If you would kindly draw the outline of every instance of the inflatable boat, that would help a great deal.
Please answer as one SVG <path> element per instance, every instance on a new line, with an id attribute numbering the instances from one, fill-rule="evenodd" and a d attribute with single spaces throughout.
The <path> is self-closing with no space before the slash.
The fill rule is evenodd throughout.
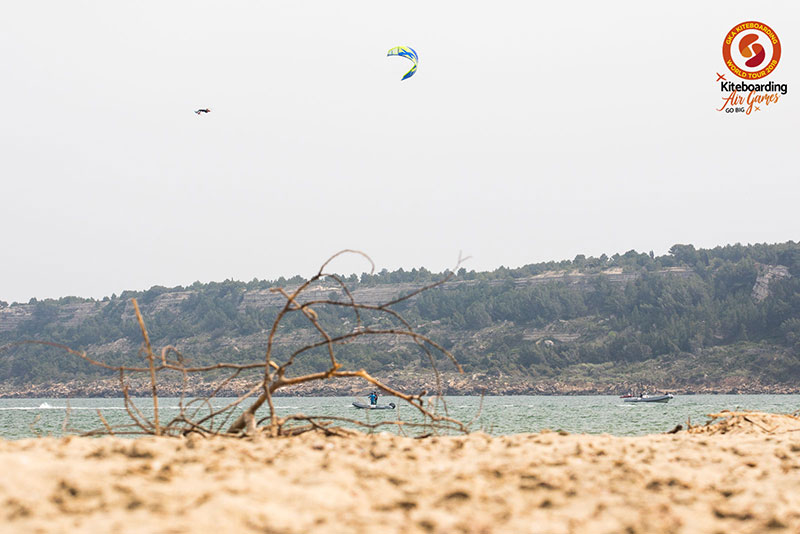
<path id="1" fill-rule="evenodd" d="M 360 402 L 356 401 L 351 404 L 356 408 L 361 409 L 383 410 L 388 409 L 394 409 L 396 408 L 395 404 L 391 402 L 387 404 L 383 405 L 374 405 Z"/>
<path id="2" fill-rule="evenodd" d="M 637 397 L 623 398 L 624 402 L 667 402 L 671 399 L 674 398 L 672 394 L 666 394 L 664 395 L 642 395 Z"/>

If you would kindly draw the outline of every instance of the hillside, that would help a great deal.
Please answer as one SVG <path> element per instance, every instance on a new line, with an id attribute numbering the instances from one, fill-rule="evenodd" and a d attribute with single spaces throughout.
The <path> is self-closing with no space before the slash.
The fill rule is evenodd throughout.
<path id="1" fill-rule="evenodd" d="M 481 273 L 461 269 L 450 282 L 395 306 L 417 330 L 442 343 L 455 354 L 467 374 L 447 378 L 450 393 L 474 393 L 486 386 L 490 392 L 573 392 L 616 391 L 641 385 L 685 391 L 797 391 L 800 380 L 800 244 L 792 242 L 774 245 L 737 245 L 699 250 L 690 245 L 676 245 L 664 256 L 636 252 L 545 263 Z M 157 286 L 145 291 L 128 291 L 99 300 L 70 297 L 10 305 L 0 300 L 0 344 L 29 339 L 56 341 L 87 352 L 95 358 L 114 364 L 135 362 L 141 341 L 130 299 L 137 298 L 155 346 L 175 345 L 195 363 L 262 361 L 268 331 L 284 299 L 270 288 L 293 288 L 304 281 L 298 276 L 288 280 L 213 283 L 171 288 Z M 52 349 L 24 345 L 0 352 L 0 395 L 23 391 L 54 392 L 54 383 L 110 378 L 107 372 Z M 422 386 L 419 371 L 429 366 L 414 344 L 389 335 L 379 340 L 362 338 L 339 348 L 340 360 L 349 367 L 365 369 L 411 387 Z M 345 278 L 357 302 L 377 305 L 441 277 L 422 268 Z M 310 324 L 299 316 L 291 318 L 277 335 L 278 358 L 316 338 Z M 333 332 L 350 332 L 355 325 L 353 314 L 337 307 L 317 307 L 322 323 Z M 342 300 L 346 297 L 331 280 L 313 286 L 305 298 Z M 295 364 L 297 372 L 323 369 L 327 361 L 323 352 L 310 352 Z M 385 320 L 364 314 L 366 326 L 390 326 Z"/>

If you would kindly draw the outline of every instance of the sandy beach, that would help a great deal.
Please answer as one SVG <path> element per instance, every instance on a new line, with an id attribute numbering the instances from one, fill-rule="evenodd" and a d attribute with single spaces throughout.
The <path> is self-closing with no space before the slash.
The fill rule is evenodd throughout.
<path id="1" fill-rule="evenodd" d="M 800 532 L 800 418 L 747 412 L 731 416 L 720 425 L 667 434 L 633 437 L 574 435 L 552 432 L 494 437 L 483 434 L 453 437 L 405 438 L 385 433 L 339 438 L 310 432 L 293 438 L 208 439 L 198 438 L 45 438 L 0 442 L 0 532 L 129 532 L 133 533 L 236 532 L 287 533 L 325 532 L 342 533 L 647 533 L 715 533 Z"/>

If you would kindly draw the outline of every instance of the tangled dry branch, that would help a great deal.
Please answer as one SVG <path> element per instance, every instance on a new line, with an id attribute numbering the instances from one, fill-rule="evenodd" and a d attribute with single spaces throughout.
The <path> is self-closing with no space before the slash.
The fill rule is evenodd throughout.
<path id="1" fill-rule="evenodd" d="M 436 281 L 381 304 L 366 304 L 358 302 L 344 280 L 338 275 L 327 270 L 332 261 L 345 254 L 359 255 L 366 259 L 374 273 L 374 262 L 361 251 L 347 249 L 336 253 L 324 262 L 316 274 L 292 291 L 281 288 L 270 289 L 285 299 L 269 332 L 264 360 L 240 364 L 226 362 L 192 367 L 181 352 L 172 345 L 164 346 L 157 357 L 136 298 L 132 303 L 143 341 L 139 354 L 146 366 L 115 366 L 92 358 L 84 351 L 78 351 L 62 344 L 45 341 L 26 341 L 15 344 L 38 344 L 61 349 L 92 364 L 118 373 L 121 392 L 130 424 L 113 427 L 98 411 L 103 427 L 88 434 L 140 434 L 173 436 L 189 434 L 239 436 L 265 434 L 273 437 L 298 434 L 311 430 L 340 434 L 349 432 L 332 424 L 340 423 L 371 430 L 391 425 L 400 432 L 417 429 L 429 435 L 444 432 L 468 432 L 469 425 L 450 416 L 443 400 L 435 406 L 423 402 L 426 391 L 411 393 L 394 388 L 362 369 L 346 369 L 337 358 L 336 348 L 362 337 L 397 336 L 411 341 L 427 359 L 436 378 L 436 395 L 441 397 L 442 385 L 436 362 L 438 355 L 447 359 L 462 373 L 461 367 L 454 356 L 440 344 L 414 330 L 409 322 L 393 307 L 449 281 L 464 260 L 460 256 L 455 268 Z M 278 390 L 313 381 L 357 378 L 391 396 L 396 397 L 414 408 L 415 421 L 390 420 L 372 423 L 352 418 L 295 414 L 279 418 L 272 398 Z M 317 339 L 293 351 L 280 363 L 274 356 L 280 327 L 288 317 L 299 313 L 312 327 Z M 180 373 L 182 385 L 177 415 L 166 422 L 159 417 L 159 377 L 165 372 Z M 322 323 L 318 311 L 326 308 L 352 311 L 356 325 L 351 332 L 332 334 Z M 186 400 L 189 376 L 221 371 L 229 372 L 207 396 Z M 255 377 L 245 393 L 221 406 L 215 407 L 213 401 L 228 383 L 251 370 L 262 370 L 260 377 Z M 150 417 L 130 398 L 128 378 L 132 375 L 143 375 L 149 378 L 153 409 Z M 316 349 L 324 350 L 329 362 L 325 370 L 290 377 L 288 371 L 298 360 Z M 345 300 L 303 298 L 314 283 L 323 280 L 334 281 Z M 385 317 L 391 326 L 377 328 L 364 325 L 364 313 Z M 266 415 L 256 419 L 257 413 L 266 403 Z"/>

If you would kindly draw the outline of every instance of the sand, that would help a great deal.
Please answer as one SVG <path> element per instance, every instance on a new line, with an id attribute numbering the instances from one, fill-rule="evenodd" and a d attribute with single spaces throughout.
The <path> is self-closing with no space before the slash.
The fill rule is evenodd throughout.
<path id="1" fill-rule="evenodd" d="M 187 532 L 336 533 L 649 533 L 723 533 L 800 532 L 800 418 L 748 413 L 731 416 L 720 426 L 668 434 L 634 437 L 571 435 L 551 432 L 497 437 L 480 434 L 415 440 L 387 434 L 329 437 L 316 433 L 277 439 L 77 438 L 46 438 L 0 442 L 0 532 L 80 532 L 183 533 Z"/>

